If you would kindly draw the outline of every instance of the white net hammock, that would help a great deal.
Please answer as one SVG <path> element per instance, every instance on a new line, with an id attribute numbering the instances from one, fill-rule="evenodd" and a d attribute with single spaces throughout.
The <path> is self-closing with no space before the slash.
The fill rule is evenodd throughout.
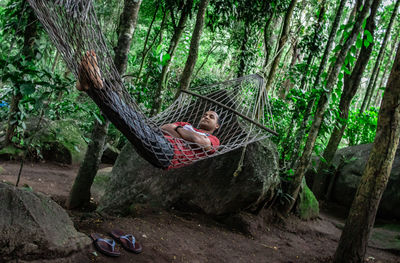
<path id="1" fill-rule="evenodd" d="M 104 114 L 124 135 L 132 144 L 140 155 L 153 165 L 160 168 L 176 168 L 190 164 L 196 161 L 223 154 L 253 142 L 265 139 L 273 134 L 277 135 L 273 130 L 273 123 L 271 110 L 264 89 L 263 78 L 256 74 L 204 87 L 198 87 L 182 92 L 177 100 L 163 112 L 152 118 L 148 118 L 142 113 L 137 105 L 125 88 L 122 80 L 115 66 L 101 30 L 91 0 L 27 0 L 30 4 L 71 71 L 77 76 L 84 74 L 91 88 L 87 92 Z M 160 127 L 164 124 L 178 122 L 189 122 L 196 128 L 204 112 L 214 110 L 219 116 L 222 126 L 212 134 L 220 140 L 220 146 L 206 150 L 201 146 L 179 138 L 167 139 Z M 94 51 L 97 61 L 89 55 L 89 63 L 98 64 L 99 70 L 82 70 L 82 60 L 86 55 L 88 51 Z"/>

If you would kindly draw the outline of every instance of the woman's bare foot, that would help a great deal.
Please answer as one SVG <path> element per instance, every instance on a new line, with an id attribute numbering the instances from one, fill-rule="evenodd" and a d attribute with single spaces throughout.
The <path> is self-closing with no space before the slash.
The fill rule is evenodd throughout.
<path id="1" fill-rule="evenodd" d="M 101 78 L 101 74 L 100 69 L 98 66 L 97 58 L 95 53 L 92 49 L 91 51 L 87 51 L 85 56 L 82 58 L 81 63 L 79 66 L 78 77 L 79 80 L 77 81 L 76 88 L 81 91 L 87 91 L 89 88 L 91 83 L 95 88 L 100 89 L 104 88 L 103 87 L 103 82 Z"/>

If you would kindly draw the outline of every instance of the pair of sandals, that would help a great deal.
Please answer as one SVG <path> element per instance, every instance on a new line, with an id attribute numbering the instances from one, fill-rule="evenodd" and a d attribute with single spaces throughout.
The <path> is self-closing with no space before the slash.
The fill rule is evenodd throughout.
<path id="1" fill-rule="evenodd" d="M 121 246 L 126 250 L 138 254 L 142 252 L 142 247 L 136 240 L 134 236 L 130 234 L 126 234 L 120 230 L 114 230 L 109 233 L 113 239 L 108 239 L 102 238 L 98 233 L 94 233 L 89 236 L 93 239 L 94 245 L 98 251 L 108 256 L 117 257 L 122 254 L 117 250 L 115 250 L 116 241 L 121 244 Z"/>

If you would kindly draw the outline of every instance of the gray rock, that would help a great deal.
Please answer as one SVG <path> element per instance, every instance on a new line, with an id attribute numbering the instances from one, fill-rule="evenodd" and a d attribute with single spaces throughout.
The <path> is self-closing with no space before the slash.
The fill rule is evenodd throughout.
<path id="1" fill-rule="evenodd" d="M 337 177 L 332 190 L 332 199 L 337 202 L 347 207 L 350 207 L 353 200 L 366 163 L 368 159 L 370 150 L 372 149 L 372 144 L 361 145 L 348 147 L 338 150 L 333 161 L 333 166 L 338 167 Z M 400 219 L 400 151 L 397 150 L 393 164 L 391 173 L 387 187 L 382 197 L 378 213 L 379 216 L 389 218 L 395 218 Z"/>
<path id="2" fill-rule="evenodd" d="M 154 168 L 138 155 L 129 144 L 123 148 L 112 171 L 112 176 L 98 209 L 104 212 L 112 214 L 126 214 L 134 211 L 136 206 L 148 205 L 152 207 L 164 208 L 173 207 L 186 211 L 197 211 L 216 216 L 239 212 L 243 210 L 257 212 L 273 195 L 275 189 L 279 182 L 278 171 L 278 156 L 276 147 L 269 139 L 248 145 L 245 156 L 242 171 L 237 177 L 233 176 L 241 156 L 242 148 L 228 153 L 203 160 L 186 167 L 165 171 Z"/>
<path id="3" fill-rule="evenodd" d="M 2 262 L 16 258 L 24 260 L 44 259 L 51 258 L 65 257 L 86 247 L 91 243 L 90 239 L 83 234 L 76 231 L 67 213 L 57 204 L 49 198 L 41 194 L 31 192 L 29 189 L 21 189 L 0 182 L 0 262 Z"/>
<path id="4" fill-rule="evenodd" d="M 120 153 L 120 150 L 113 146 L 108 143 L 107 143 L 103 152 L 103 154 L 101 158 L 101 163 L 110 164 L 114 164 L 117 158 Z"/>

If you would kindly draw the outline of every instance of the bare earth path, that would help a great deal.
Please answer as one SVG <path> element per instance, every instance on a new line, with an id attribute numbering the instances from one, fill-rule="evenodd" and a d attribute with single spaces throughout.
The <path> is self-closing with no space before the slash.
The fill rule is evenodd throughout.
<path id="1" fill-rule="evenodd" d="M 278 223 L 275 217 L 269 211 L 265 211 L 263 216 L 250 220 L 254 234 L 251 238 L 234 230 L 228 229 L 223 225 L 198 214 L 185 214 L 173 211 L 163 211 L 143 210 L 133 217 L 102 217 L 95 213 L 81 212 L 69 212 L 77 229 L 82 232 L 88 234 L 95 232 L 106 236 L 109 231 L 115 228 L 119 228 L 135 235 L 137 239 L 144 246 L 143 253 L 137 255 L 125 251 L 118 246 L 123 256 L 116 258 L 109 258 L 95 252 L 93 247 L 69 258 L 52 261 L 40 260 L 36 262 L 247 262 L 329 262 L 336 248 L 340 235 L 340 228 L 344 220 L 326 213 L 322 213 L 319 219 L 306 222 L 300 221 L 294 216 L 282 223 Z M 63 166 L 51 163 L 26 163 L 21 178 L 20 185 L 28 184 L 35 191 L 41 192 L 50 196 L 62 205 L 67 196 L 78 168 L 73 166 Z M 383 247 L 379 243 L 373 242 L 374 247 L 368 247 L 367 258 L 369 262 L 400 262 L 400 253 L 376 248 Z M 19 167 L 19 162 L 8 162 L 0 161 L 0 180 L 15 183 Z M 400 233 L 397 237 L 400 243 Z"/>

